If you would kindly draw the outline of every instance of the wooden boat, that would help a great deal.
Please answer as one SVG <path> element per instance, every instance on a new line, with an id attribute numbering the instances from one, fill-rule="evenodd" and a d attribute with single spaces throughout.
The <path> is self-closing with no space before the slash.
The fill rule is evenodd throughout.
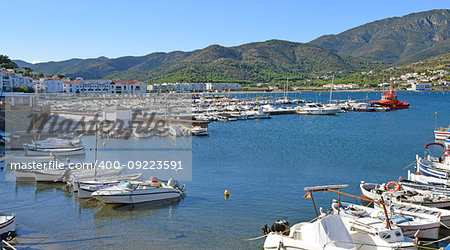
<path id="1" fill-rule="evenodd" d="M 387 184 L 379 184 L 360 182 L 360 189 L 363 196 L 373 200 L 381 200 L 382 196 L 386 200 L 391 201 L 395 201 L 406 202 L 423 205 L 429 207 L 446 208 L 450 207 L 450 199 L 447 195 L 443 194 L 440 195 L 431 193 L 428 191 L 422 191 L 418 189 L 411 191 L 411 187 L 409 190 L 404 190 L 401 185 L 397 182 L 391 182 Z"/>
<path id="2" fill-rule="evenodd" d="M 440 222 L 437 218 L 426 218 L 420 217 L 404 216 L 400 214 L 390 214 L 389 216 L 391 224 L 401 228 L 405 236 L 415 237 L 416 232 L 420 231 L 419 232 L 418 238 L 437 240 L 439 236 Z M 358 220 L 365 217 L 368 217 L 380 220 L 383 223 L 386 219 L 384 213 L 381 209 L 378 209 L 354 204 L 345 202 L 341 202 L 338 210 L 338 203 L 335 199 L 332 204 L 333 213 L 337 214 Z"/>

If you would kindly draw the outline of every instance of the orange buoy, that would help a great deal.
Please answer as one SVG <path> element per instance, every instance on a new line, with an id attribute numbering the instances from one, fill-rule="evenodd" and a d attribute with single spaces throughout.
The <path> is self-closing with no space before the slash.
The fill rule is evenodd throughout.
<path id="1" fill-rule="evenodd" d="M 386 186 L 386 190 L 389 191 L 396 192 L 400 190 L 400 185 L 399 183 L 395 181 L 393 181 L 389 182 Z M 393 190 L 389 187 L 393 185 L 394 185 L 397 187 Z"/>

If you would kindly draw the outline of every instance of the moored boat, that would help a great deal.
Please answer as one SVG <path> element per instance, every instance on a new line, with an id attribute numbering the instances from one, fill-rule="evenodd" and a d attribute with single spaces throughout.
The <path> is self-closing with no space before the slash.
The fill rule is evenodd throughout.
<path id="1" fill-rule="evenodd" d="M 14 214 L 10 216 L 0 216 L 0 240 L 6 239 L 7 240 L 11 240 L 14 236 L 15 238 L 16 225 L 15 220 L 15 216 Z"/>
<path id="2" fill-rule="evenodd" d="M 409 108 L 410 104 L 404 101 L 400 101 L 394 91 L 394 87 L 392 83 L 391 85 L 391 90 L 383 93 L 382 98 L 383 99 L 379 100 L 370 101 L 370 103 L 375 105 L 379 105 L 383 107 L 388 107 L 392 110 L 399 109 L 405 109 Z"/>
<path id="3" fill-rule="evenodd" d="M 438 239 L 439 236 L 440 222 L 437 218 L 426 218 L 420 217 L 404 216 L 400 214 L 392 214 L 392 212 L 389 216 L 390 222 L 391 224 L 401 228 L 405 236 L 415 237 L 415 233 L 419 231 L 418 237 L 425 239 Z M 373 208 L 354 204 L 345 202 L 340 202 L 340 207 L 338 210 L 338 203 L 335 199 L 332 204 L 333 213 L 337 214 L 358 220 L 362 218 L 367 217 L 378 219 L 382 222 L 386 220 L 384 213 L 381 209 Z"/>
<path id="4" fill-rule="evenodd" d="M 105 203 L 116 204 L 131 204 L 161 200 L 175 199 L 180 198 L 185 189 L 184 185 L 180 186 L 176 180 L 169 179 L 167 184 L 152 181 L 148 182 L 142 182 L 134 181 L 122 182 L 117 185 L 99 190 L 92 193 L 92 197 L 96 198 L 96 199 Z"/>

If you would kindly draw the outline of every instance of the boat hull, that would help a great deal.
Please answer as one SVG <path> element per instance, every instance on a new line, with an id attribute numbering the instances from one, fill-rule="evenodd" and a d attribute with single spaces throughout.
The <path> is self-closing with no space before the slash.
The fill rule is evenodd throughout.
<path id="1" fill-rule="evenodd" d="M 109 192 L 105 190 L 101 190 L 93 193 L 91 196 L 107 204 L 132 204 L 139 203 L 156 201 L 174 199 L 180 198 L 181 194 L 178 190 L 170 188 L 172 189 L 164 189 L 152 192 L 133 191 L 120 193 Z"/>
<path id="2" fill-rule="evenodd" d="M 5 239 L 9 240 L 8 239 L 15 236 L 16 226 L 15 220 L 15 216 L 14 215 L 12 216 L 0 216 L 0 240 Z"/>

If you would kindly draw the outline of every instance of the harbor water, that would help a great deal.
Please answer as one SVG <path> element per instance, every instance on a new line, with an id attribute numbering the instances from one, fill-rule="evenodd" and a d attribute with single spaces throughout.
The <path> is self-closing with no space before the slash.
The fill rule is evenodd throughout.
<path id="1" fill-rule="evenodd" d="M 367 182 L 388 182 L 407 175 L 407 168 L 415 159 L 415 154 L 424 155 L 424 144 L 434 141 L 435 113 L 437 111 L 437 126 L 446 126 L 450 125 L 450 94 L 446 92 L 398 92 L 399 99 L 410 102 L 410 109 L 385 112 L 352 112 L 329 116 L 278 115 L 266 120 L 251 120 L 231 122 L 215 122 L 208 125 L 212 136 L 192 138 L 192 181 L 181 182 L 187 185 L 186 196 L 178 202 L 170 202 L 121 206 L 105 205 L 95 201 L 78 200 L 70 188 L 62 184 L 5 181 L 5 170 L 0 171 L 0 213 L 7 214 L 16 213 L 19 237 L 34 243 L 19 243 L 19 247 L 28 246 L 35 249 L 70 249 L 91 248 L 128 249 L 132 248 L 169 249 L 261 249 L 264 240 L 248 241 L 241 240 L 260 236 L 263 224 L 271 224 L 277 219 L 284 219 L 292 223 L 312 220 L 315 215 L 311 200 L 303 198 L 303 188 L 308 186 L 338 184 L 350 184 L 342 191 L 359 196 L 358 184 L 363 180 Z M 379 99 L 381 92 L 333 92 L 333 99 Z M 315 101 L 328 101 L 328 93 L 314 93 L 290 94 L 290 97 Z M 327 210 L 336 194 L 330 193 L 314 193 L 317 204 Z M 101 159 L 117 159 L 117 152 L 101 151 Z M 128 140 L 120 140 L 124 144 L 137 144 L 132 137 Z M 92 138 L 86 137 L 85 146 L 92 147 Z M 239 97 L 256 97 L 262 94 L 246 94 Z M 225 189 L 231 193 L 228 200 L 224 196 Z M 142 152 L 142 160 L 148 160 Z M 350 198 L 345 198 L 349 201 L 359 202 Z M 119 156 L 126 159 L 127 153 Z M 144 138 L 138 143 L 146 143 Z"/>

